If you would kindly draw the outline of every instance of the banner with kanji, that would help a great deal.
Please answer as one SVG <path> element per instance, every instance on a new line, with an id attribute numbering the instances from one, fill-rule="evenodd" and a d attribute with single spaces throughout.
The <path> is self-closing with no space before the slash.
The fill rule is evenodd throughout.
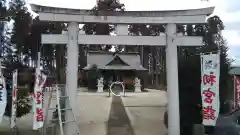
<path id="1" fill-rule="evenodd" d="M 5 79 L 2 73 L 2 71 L 0 68 L 0 123 L 2 122 L 3 116 L 4 115 L 7 103 L 7 93 Z"/>
<path id="2" fill-rule="evenodd" d="M 3 116 L 4 115 L 7 104 L 7 92 L 5 79 L 3 75 L 1 67 L 0 66 L 0 123 L 2 122 Z M 1 63 L 0 65 L 1 66 Z"/>
<path id="3" fill-rule="evenodd" d="M 46 75 L 42 73 L 37 70 L 36 71 L 35 78 L 34 93 L 33 106 L 34 112 L 34 116 L 33 121 L 34 119 L 33 126 L 33 130 L 36 130 L 43 127 L 43 122 L 44 118 L 43 111 L 43 90 L 42 90 L 45 83 L 47 77 Z"/>
<path id="4" fill-rule="evenodd" d="M 17 89 L 18 91 L 17 86 L 17 81 L 18 71 L 16 70 L 14 70 L 12 74 L 12 102 L 11 117 L 11 121 L 10 125 L 11 123 L 10 127 L 13 128 L 17 127 L 16 126 L 16 117 L 17 101 Z"/>
<path id="5" fill-rule="evenodd" d="M 240 77 L 238 76 L 234 76 L 234 108 L 236 109 L 240 108 Z"/>
<path id="6" fill-rule="evenodd" d="M 220 55 L 218 54 L 209 54 L 207 55 L 201 55 L 201 90 L 203 118 L 203 125 L 214 126 L 218 117 L 219 113 L 219 108 L 220 104 L 219 97 L 219 86 L 220 66 Z"/>

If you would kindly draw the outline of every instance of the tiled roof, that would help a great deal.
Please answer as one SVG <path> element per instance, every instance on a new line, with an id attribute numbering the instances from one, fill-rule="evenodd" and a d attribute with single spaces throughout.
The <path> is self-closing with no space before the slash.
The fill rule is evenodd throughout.
<path id="1" fill-rule="evenodd" d="M 83 69 L 87 69 L 91 68 L 95 63 L 99 69 L 114 70 L 147 70 L 141 65 L 140 56 L 138 54 L 134 53 L 120 53 L 116 54 L 110 53 L 96 53 L 98 52 L 93 53 L 89 52 L 87 56 L 87 66 Z M 113 60 L 117 55 L 122 61 L 123 61 L 128 65 L 106 65 Z"/>

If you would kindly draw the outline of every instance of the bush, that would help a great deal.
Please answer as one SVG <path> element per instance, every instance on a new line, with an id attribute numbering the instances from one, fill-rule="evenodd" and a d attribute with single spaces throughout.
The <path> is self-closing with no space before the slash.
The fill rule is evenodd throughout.
<path id="1" fill-rule="evenodd" d="M 15 115 L 19 118 L 24 116 L 30 113 L 32 107 L 31 100 L 31 99 L 28 94 L 28 89 L 26 88 L 21 88 L 18 90 L 17 97 L 17 103 L 16 101 L 17 107 L 17 115 Z M 11 91 L 13 90 L 9 89 L 8 88 L 7 104 L 6 110 L 5 113 L 6 116 L 11 117 L 12 101 L 12 95 Z"/>

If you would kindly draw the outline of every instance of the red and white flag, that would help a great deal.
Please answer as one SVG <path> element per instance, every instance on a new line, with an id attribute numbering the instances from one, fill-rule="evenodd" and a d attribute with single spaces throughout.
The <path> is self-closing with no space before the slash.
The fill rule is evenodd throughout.
<path id="1" fill-rule="evenodd" d="M 43 112 L 43 87 L 46 81 L 47 76 L 46 75 L 42 73 L 42 74 L 38 72 L 36 72 L 35 79 L 34 93 L 33 106 L 34 112 L 33 110 L 34 114 L 34 118 L 33 129 L 36 130 L 40 128 L 42 128 L 43 124 L 44 117 Z"/>
<path id="2" fill-rule="evenodd" d="M 17 88 L 17 79 L 18 73 L 17 69 L 13 71 L 12 76 L 12 107 L 11 111 L 12 109 L 11 114 L 11 128 L 17 127 L 16 126 L 16 117 L 17 101 L 17 93 L 18 89 Z"/>
<path id="3" fill-rule="evenodd" d="M 240 77 L 238 76 L 234 76 L 234 108 L 236 109 L 240 108 Z"/>
<path id="4" fill-rule="evenodd" d="M 7 93 L 6 88 L 5 77 L 3 76 L 1 67 L 0 68 L 0 124 L 2 121 L 3 115 L 4 115 L 7 103 Z M 1 63 L 0 65 L 1 66 Z"/>

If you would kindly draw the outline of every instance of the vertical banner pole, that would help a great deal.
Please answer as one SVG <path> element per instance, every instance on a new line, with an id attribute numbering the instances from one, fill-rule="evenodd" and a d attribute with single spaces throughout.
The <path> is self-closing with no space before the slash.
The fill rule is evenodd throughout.
<path id="1" fill-rule="evenodd" d="M 17 86 L 18 82 L 17 84 L 18 71 L 19 70 L 15 69 L 12 74 L 12 102 L 11 117 L 11 121 L 10 126 L 14 133 L 15 135 L 17 132 L 16 119 L 17 103 L 18 102 L 17 97 L 18 90 Z"/>

